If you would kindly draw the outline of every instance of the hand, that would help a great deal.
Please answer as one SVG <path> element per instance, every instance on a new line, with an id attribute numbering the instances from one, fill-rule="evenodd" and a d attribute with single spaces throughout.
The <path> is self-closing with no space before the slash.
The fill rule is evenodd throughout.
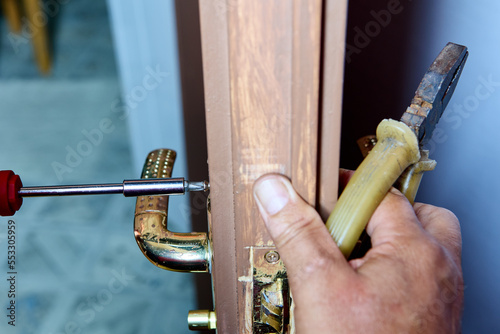
<path id="1" fill-rule="evenodd" d="M 459 222 L 453 213 L 441 208 L 417 203 L 413 207 L 399 191 L 392 189 L 376 210 L 367 226 L 367 233 L 371 236 L 372 247 L 363 258 L 347 261 L 338 248 L 316 211 L 297 194 L 288 179 L 280 175 L 268 174 L 257 180 L 254 186 L 254 196 L 262 216 L 287 269 L 290 287 L 295 305 L 295 322 L 298 333 L 456 333 L 460 331 L 460 321 L 463 302 L 463 282 L 461 266 L 461 238 Z M 349 172 L 341 170 L 341 181 L 349 178 Z"/>

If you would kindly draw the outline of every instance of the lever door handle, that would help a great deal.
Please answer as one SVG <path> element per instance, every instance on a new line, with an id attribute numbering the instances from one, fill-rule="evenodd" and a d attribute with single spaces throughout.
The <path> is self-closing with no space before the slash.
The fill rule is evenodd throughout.
<path id="1" fill-rule="evenodd" d="M 164 195 L 156 196 L 141 196 L 137 197 L 134 221 L 134 233 L 137 244 L 148 260 L 158 267 L 168 270 L 182 272 L 209 272 L 211 259 L 208 238 L 206 233 L 177 233 L 168 230 L 168 196 Z M 152 178 L 170 178 L 177 152 L 167 149 L 159 149 L 149 153 L 144 165 L 141 178 L 145 179 Z"/>

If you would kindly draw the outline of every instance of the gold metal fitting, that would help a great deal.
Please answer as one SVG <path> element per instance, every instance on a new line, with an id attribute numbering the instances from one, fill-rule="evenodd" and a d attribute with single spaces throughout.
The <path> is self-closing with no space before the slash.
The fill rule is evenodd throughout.
<path id="1" fill-rule="evenodd" d="M 168 211 L 168 196 L 141 196 L 137 198 L 134 223 L 134 233 L 137 244 L 148 260 L 162 269 L 181 272 L 209 272 L 210 254 L 207 233 L 178 233 L 169 231 L 167 223 Z M 171 177 L 176 152 L 168 149 L 159 149 L 149 153 L 144 166 L 141 178 L 167 178 Z"/>
<path id="2" fill-rule="evenodd" d="M 193 310 L 188 312 L 188 325 L 190 330 L 199 330 L 197 331 L 205 330 L 209 330 L 216 329 L 216 312 L 208 310 Z"/>

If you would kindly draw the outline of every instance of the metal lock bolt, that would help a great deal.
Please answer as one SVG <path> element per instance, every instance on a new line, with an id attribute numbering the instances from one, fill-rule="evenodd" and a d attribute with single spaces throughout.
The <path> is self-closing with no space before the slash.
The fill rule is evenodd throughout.
<path id="1" fill-rule="evenodd" d="M 207 330 L 211 330 L 216 329 L 216 315 L 215 311 L 205 310 L 195 310 L 189 311 L 188 318 L 188 325 L 190 330 L 196 331 Z"/>

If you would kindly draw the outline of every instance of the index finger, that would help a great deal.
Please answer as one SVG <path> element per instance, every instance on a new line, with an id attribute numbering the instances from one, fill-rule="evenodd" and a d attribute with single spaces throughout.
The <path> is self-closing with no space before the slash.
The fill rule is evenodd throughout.
<path id="1" fill-rule="evenodd" d="M 382 202 L 376 210 L 369 221 L 366 229 L 372 240 L 373 247 L 389 242 L 394 243 L 405 242 L 406 239 L 414 239 L 423 235 L 423 229 L 411 205 L 404 195 L 393 187 L 388 193 Z"/>
<path id="2" fill-rule="evenodd" d="M 408 257 L 412 256 L 412 245 L 417 244 L 428 238 L 425 233 L 411 205 L 404 195 L 393 187 L 387 194 L 375 211 L 367 225 L 366 230 L 371 239 L 372 247 L 363 258 L 350 261 L 351 265 L 356 269 L 361 267 L 368 263 L 381 265 L 381 262 L 390 267 L 393 265 L 393 261 L 406 261 Z"/>
<path id="3" fill-rule="evenodd" d="M 446 209 L 422 203 L 415 203 L 414 208 L 416 214 L 424 229 L 440 244 L 452 255 L 457 265 L 460 265 L 462 242 L 460 224 L 458 218 L 450 211 Z"/>

